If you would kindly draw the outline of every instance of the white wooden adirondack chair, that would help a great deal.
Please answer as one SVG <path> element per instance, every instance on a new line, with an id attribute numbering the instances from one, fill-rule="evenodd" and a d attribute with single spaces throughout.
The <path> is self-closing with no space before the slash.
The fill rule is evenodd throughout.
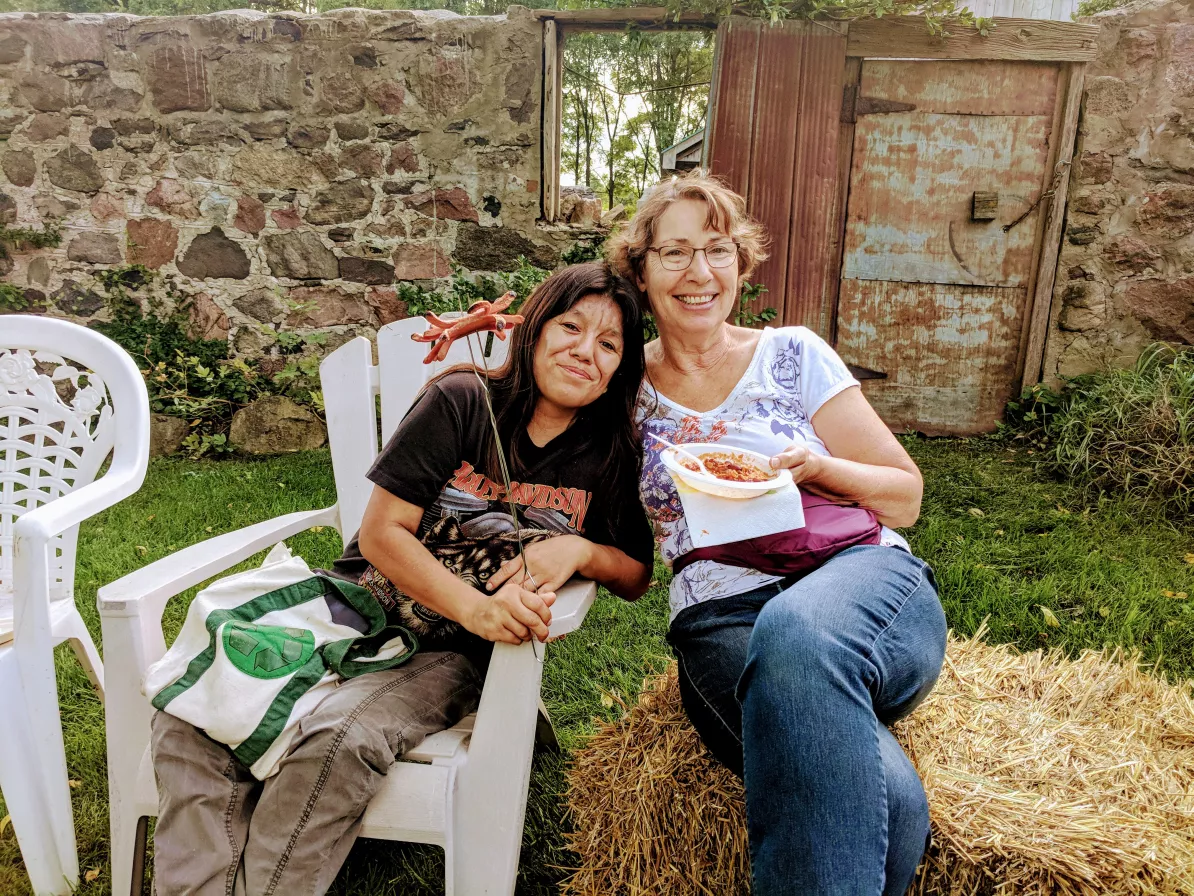
<path id="1" fill-rule="evenodd" d="M 134 362 L 119 346 L 96 332 L 65 321 L 26 315 L 1 315 L 0 326 L 0 784 L 35 894 L 67 894 L 78 883 L 78 865 L 54 665 L 53 646 L 68 641 L 103 699 L 103 666 L 73 598 L 78 524 L 136 491 L 144 480 L 149 450 L 149 407 L 145 384 Z M 95 478 L 109 453 L 113 460 L 103 477 Z"/>
<path id="2" fill-rule="evenodd" d="M 139 690 L 143 673 L 166 652 L 160 618 L 169 599 L 288 537 L 314 526 L 336 526 L 346 542 L 358 530 L 372 487 L 365 474 L 425 382 L 445 366 L 471 361 L 465 342 L 455 344 L 445 363 L 427 366 L 421 363 L 427 347 L 410 339 L 427 327 L 419 318 L 393 323 L 377 333 L 378 365 L 372 365 L 370 340 L 358 337 L 327 356 L 320 368 L 337 493 L 337 505 L 320 510 L 294 513 L 204 541 L 150 565 L 100 589 L 98 599 L 108 666 L 107 733 L 114 894 L 140 893 L 147 817 L 157 814 L 157 793 L 148 747 L 151 706 Z M 390 769 L 383 789 L 366 810 L 361 833 L 365 837 L 435 844 L 445 848 L 447 896 L 510 896 L 514 891 L 536 727 L 542 671 L 542 646 L 495 644 L 478 711 L 451 729 L 429 737 Z M 565 634 L 580 626 L 597 593 L 592 582 L 573 581 L 561 590 L 553 607 L 552 636 Z M 495 340 L 490 366 L 501 364 L 509 343 Z M 480 342 L 472 341 L 475 358 L 481 360 Z M 376 410 L 380 393 L 380 434 Z"/>

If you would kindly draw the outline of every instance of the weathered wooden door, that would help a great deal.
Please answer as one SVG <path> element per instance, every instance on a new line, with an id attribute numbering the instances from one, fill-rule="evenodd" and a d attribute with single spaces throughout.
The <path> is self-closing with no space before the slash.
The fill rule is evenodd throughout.
<path id="1" fill-rule="evenodd" d="M 855 123 L 836 333 L 836 348 L 846 362 L 886 376 L 864 381 L 864 392 L 890 427 L 936 434 L 961 434 L 993 430 L 1015 385 L 1037 255 L 1042 191 L 1047 190 L 1051 139 L 1055 139 L 1060 66 L 1054 62 L 866 60 L 845 112 Z"/>

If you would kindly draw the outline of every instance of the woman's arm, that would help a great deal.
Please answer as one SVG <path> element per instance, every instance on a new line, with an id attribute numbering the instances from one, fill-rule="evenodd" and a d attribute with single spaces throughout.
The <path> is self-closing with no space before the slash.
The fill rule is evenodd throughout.
<path id="1" fill-rule="evenodd" d="M 880 523 L 894 528 L 912 525 L 918 519 L 923 491 L 923 482 L 919 469 L 864 397 L 860 388 L 850 387 L 825 402 L 812 418 L 812 427 L 832 456 L 821 456 L 798 444 L 772 459 L 773 467 L 789 467 L 796 482 L 814 493 L 843 503 L 856 504 L 874 512 Z"/>
<path id="2" fill-rule="evenodd" d="M 512 583 L 491 595 L 486 595 L 468 585 L 445 568 L 416 537 L 424 510 L 375 485 L 361 524 L 358 543 L 362 556 L 401 591 L 430 609 L 461 624 L 470 631 L 488 640 L 519 644 L 533 635 L 542 641 L 547 639 L 555 593 L 546 592 L 537 594 Z"/>
<path id="3" fill-rule="evenodd" d="M 594 581 L 625 600 L 634 601 L 644 594 L 649 585 L 652 567 L 633 559 L 619 548 L 597 544 L 577 535 L 559 535 L 527 546 L 524 550 L 534 584 L 538 586 L 539 592 L 554 593 L 575 574 Z M 509 581 L 524 582 L 522 557 L 515 557 L 505 563 L 489 580 L 487 587 L 493 591 Z"/>

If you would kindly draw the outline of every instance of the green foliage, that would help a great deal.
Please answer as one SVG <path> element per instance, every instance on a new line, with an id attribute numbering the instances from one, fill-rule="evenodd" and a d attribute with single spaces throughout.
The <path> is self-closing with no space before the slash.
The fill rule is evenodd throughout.
<path id="1" fill-rule="evenodd" d="M 562 254 L 562 262 L 566 265 L 577 264 L 601 259 L 603 254 L 604 237 L 594 242 L 578 241 Z"/>
<path id="2" fill-rule="evenodd" d="M 0 313 L 18 313 L 27 309 L 30 303 L 26 298 L 23 290 L 11 284 L 4 282 L 0 282 Z"/>
<path id="3" fill-rule="evenodd" d="M 0 225 L 0 259 L 8 259 L 11 251 L 23 251 L 58 247 L 63 239 L 60 224 L 56 219 L 51 219 L 42 228 L 10 227 Z M 18 313 L 26 310 L 31 306 L 23 290 L 13 284 L 0 281 L 0 313 Z"/>
<path id="4" fill-rule="evenodd" d="M 704 127 L 713 57 L 713 35 L 706 31 L 643 32 L 632 28 L 622 33 L 570 33 L 565 47 L 563 116 L 561 132 L 562 172 L 571 174 L 572 182 L 589 187 L 602 195 L 607 208 L 620 203 L 632 212 L 644 190 L 659 178 L 659 153 L 687 135 Z"/>
<path id="5" fill-rule="evenodd" d="M 158 275 L 140 264 L 94 272 L 105 298 L 111 320 L 93 325 L 95 329 L 112 339 L 132 355 L 144 369 L 152 368 L 160 362 L 173 363 L 179 354 L 194 356 L 207 366 L 213 366 L 227 357 L 228 347 L 224 340 L 196 340 L 188 336 L 190 297 L 179 293 L 169 281 L 163 285 L 164 295 L 153 288 Z"/>
<path id="6" fill-rule="evenodd" d="M 977 17 L 964 5 L 951 0 L 810 0 L 689 0 L 667 0 L 666 7 L 675 17 L 685 12 L 701 12 L 722 16 L 733 14 L 765 19 L 773 24 L 791 18 L 811 19 L 850 20 L 900 15 L 924 15 L 929 33 L 938 38 L 948 37 L 950 27 L 957 26 L 976 29 L 985 35 L 995 26 L 991 20 Z"/>
<path id="7" fill-rule="evenodd" d="M 60 224 L 56 219 L 51 219 L 41 228 L 10 227 L 0 225 L 0 258 L 5 258 L 9 256 L 10 248 L 15 249 L 19 246 L 23 249 L 38 249 L 59 247 L 62 239 L 62 234 Z"/>
<path id="8" fill-rule="evenodd" d="M 1126 5 L 1129 0 L 1081 0 L 1078 5 L 1075 18 L 1090 16 Z"/>
<path id="9" fill-rule="evenodd" d="M 765 285 L 745 283 L 740 293 L 738 308 L 733 322 L 739 326 L 754 327 L 771 322 L 778 316 L 778 311 L 773 307 L 765 307 L 757 312 L 752 311 L 750 307 L 752 303 L 760 300 L 767 289 Z"/>
<path id="10" fill-rule="evenodd" d="M 1132 369 L 1105 371 L 1068 380 L 1058 394 L 1038 385 L 1018 402 L 1009 403 L 1009 428 L 1017 440 L 1030 442 L 1040 453 L 1043 466 L 1091 490 L 1128 496 L 1140 500 L 1159 500 L 1180 515 L 1194 510 L 1194 349 L 1177 350 L 1159 343 L 1146 350 Z"/>
<path id="11" fill-rule="evenodd" d="M 260 361 L 228 357 L 227 341 L 195 339 L 188 332 L 191 300 L 168 283 L 156 291 L 157 274 L 143 266 L 133 265 L 96 272 L 96 278 L 105 295 L 111 320 L 92 325 L 99 331 L 113 339 L 132 355 L 145 377 L 152 412 L 181 417 L 190 421 L 191 431 L 183 442 L 183 449 L 192 457 L 230 453 L 227 433 L 236 410 L 264 395 L 281 394 L 322 414 L 324 404 L 318 378 L 319 358 L 309 350 L 326 340 L 323 334 L 303 335 L 285 331 L 276 334 L 276 344 L 285 360 L 284 367 L 271 375 L 261 369 Z"/>
<path id="12" fill-rule="evenodd" d="M 643 316 L 643 326 L 644 342 L 648 343 L 658 338 L 659 335 L 656 321 L 650 312 L 646 312 Z"/>
<path id="13" fill-rule="evenodd" d="M 499 274 L 495 277 L 472 275 L 460 266 L 453 266 L 453 274 L 445 288 L 438 290 L 427 290 L 413 283 L 399 283 L 398 298 L 405 303 L 409 314 L 416 316 L 429 312 L 439 314 L 467 311 L 470 306 L 480 301 L 494 301 L 508 291 L 514 291 L 517 297 L 508 310 L 512 314 L 531 293 L 551 272 L 532 265 L 526 258 L 520 256 L 514 271 Z"/>

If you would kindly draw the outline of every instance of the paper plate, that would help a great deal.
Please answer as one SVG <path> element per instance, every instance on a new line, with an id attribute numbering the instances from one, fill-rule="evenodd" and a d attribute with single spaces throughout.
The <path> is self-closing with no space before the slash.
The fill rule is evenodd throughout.
<path id="1" fill-rule="evenodd" d="M 665 466 L 674 477 L 692 488 L 711 495 L 732 499 L 745 499 L 754 498 L 791 484 L 793 480 L 789 469 L 780 469 L 771 480 L 760 482 L 737 482 L 720 479 L 683 467 L 681 458 L 673 448 L 665 448 L 661 454 L 661 459 Z M 703 460 L 705 455 L 718 454 L 737 454 L 765 469 L 769 469 L 770 457 L 750 450 L 711 443 L 693 443 L 682 445 L 684 449 Z"/>

